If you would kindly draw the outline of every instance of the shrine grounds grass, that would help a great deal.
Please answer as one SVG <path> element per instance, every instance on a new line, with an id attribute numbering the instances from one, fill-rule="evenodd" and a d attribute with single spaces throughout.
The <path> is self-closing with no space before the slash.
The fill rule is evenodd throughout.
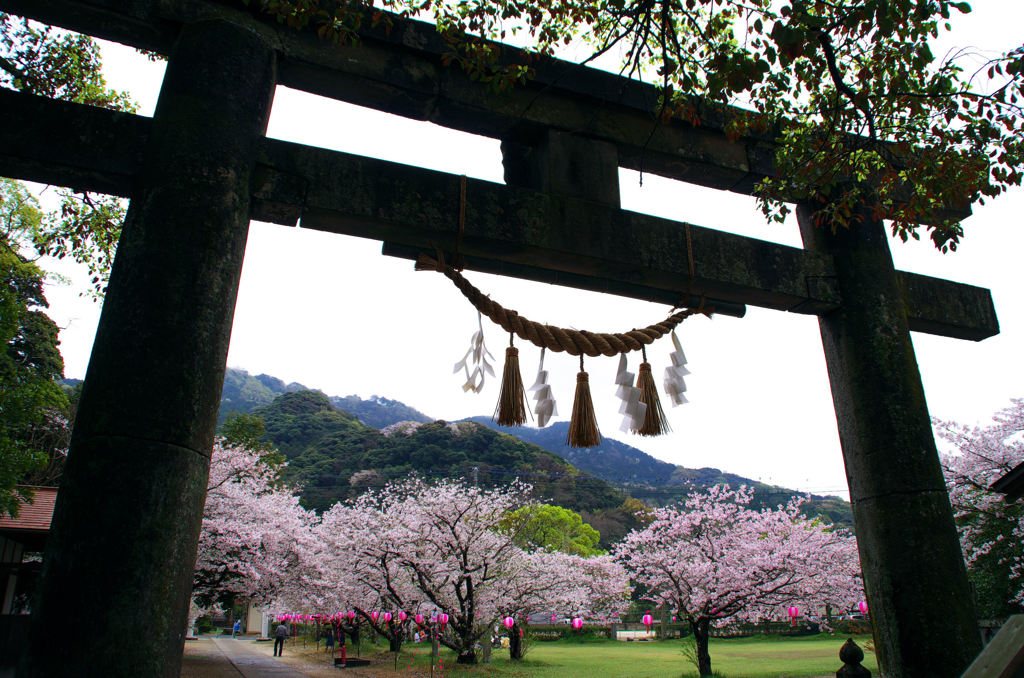
<path id="1" fill-rule="evenodd" d="M 446 650 L 440 655 L 444 671 L 434 670 L 435 677 L 462 678 L 496 676 L 515 678 L 564 678 L 570 675 L 591 678 L 697 678 L 696 668 L 683 654 L 684 642 L 679 640 L 627 643 L 601 639 L 585 642 L 557 641 L 532 643 L 524 660 L 513 664 L 508 660 L 508 650 L 494 649 L 491 664 L 468 667 L 456 666 L 454 655 Z M 711 639 L 710 651 L 714 673 L 724 678 L 816 678 L 833 675 L 842 666 L 837 653 L 848 636 L 822 634 L 797 638 L 766 636 L 738 639 Z M 385 652 L 376 653 L 373 667 L 347 671 L 348 675 L 373 676 L 378 678 L 417 677 L 430 675 L 428 647 L 406 644 L 399 658 L 397 672 L 393 668 L 393 656 Z M 870 648 L 871 637 L 858 636 L 854 638 L 865 652 L 864 666 L 878 676 L 877 662 Z M 310 649 L 307 656 L 325 664 L 330 660 L 322 653 L 317 657 Z M 371 656 L 370 648 L 363 647 L 363 656 Z"/>

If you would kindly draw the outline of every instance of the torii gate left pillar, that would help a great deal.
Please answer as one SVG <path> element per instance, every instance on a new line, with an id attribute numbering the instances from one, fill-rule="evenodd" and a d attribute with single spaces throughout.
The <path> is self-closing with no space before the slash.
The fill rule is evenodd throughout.
<path id="1" fill-rule="evenodd" d="M 234 307 L 248 231 L 250 178 L 258 145 L 265 132 L 275 85 L 275 53 L 253 30 L 221 19 L 183 26 L 171 56 L 115 260 L 78 413 L 45 558 L 41 594 L 33 610 L 29 645 L 18 675 L 35 677 L 179 677 L 188 605 Z M 69 623 L 84 629 L 70 634 Z"/>

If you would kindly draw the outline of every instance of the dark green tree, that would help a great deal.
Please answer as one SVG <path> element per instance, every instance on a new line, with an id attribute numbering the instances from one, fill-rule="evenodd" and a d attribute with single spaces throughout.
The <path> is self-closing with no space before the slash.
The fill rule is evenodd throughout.
<path id="1" fill-rule="evenodd" d="M 281 468 L 286 461 L 284 456 L 273 443 L 266 438 L 266 430 L 262 417 L 246 413 L 238 414 L 230 414 L 221 426 L 219 433 L 227 444 L 244 448 L 259 453 L 261 463 L 273 469 L 276 475 L 280 476 Z"/>
<path id="2" fill-rule="evenodd" d="M 31 500 L 31 492 L 18 486 L 32 472 L 44 467 L 47 462 L 46 432 L 66 427 L 68 399 L 56 381 L 63 377 L 63 360 L 57 348 L 58 328 L 42 310 L 47 304 L 43 291 L 43 275 L 35 265 L 27 261 L 6 242 L 0 242 L 0 272 L 4 277 L 0 289 L 0 382 L 3 386 L 0 390 L 0 513 L 16 514 L 19 500 Z M 32 222 L 38 217 L 26 195 L 18 193 L 12 183 L 1 183 L 0 188 L 0 220 L 6 225 L 21 220 Z"/>

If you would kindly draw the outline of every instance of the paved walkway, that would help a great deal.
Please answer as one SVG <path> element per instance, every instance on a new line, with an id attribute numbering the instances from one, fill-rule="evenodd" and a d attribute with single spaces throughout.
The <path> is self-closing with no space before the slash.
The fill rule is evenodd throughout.
<path id="1" fill-rule="evenodd" d="M 181 678 L 320 678 L 329 667 L 311 666 L 308 659 L 286 649 L 284 658 L 280 659 L 272 657 L 272 642 L 255 643 L 252 636 L 235 639 L 226 637 L 208 638 L 186 642 Z"/>
<path id="2" fill-rule="evenodd" d="M 270 678 L 301 677 L 309 675 L 278 661 L 264 652 L 249 639 L 219 638 L 212 639 L 217 647 L 244 678 Z"/>

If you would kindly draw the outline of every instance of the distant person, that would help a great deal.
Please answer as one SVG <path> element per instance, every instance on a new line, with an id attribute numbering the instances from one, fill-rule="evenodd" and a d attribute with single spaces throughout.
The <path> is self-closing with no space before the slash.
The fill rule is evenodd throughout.
<path id="1" fill-rule="evenodd" d="M 239 634 L 241 630 L 241 624 L 240 620 L 236 620 L 233 626 L 232 631 L 232 638 Z"/>
<path id="2" fill-rule="evenodd" d="M 282 656 L 283 652 L 284 643 L 289 633 L 288 627 L 282 622 L 275 628 L 275 638 L 274 643 L 273 656 L 277 657 Z"/>
<path id="3" fill-rule="evenodd" d="M 325 651 L 332 651 L 334 644 L 334 634 L 332 629 L 328 627 L 325 634 L 324 633 L 325 647 Z"/>

